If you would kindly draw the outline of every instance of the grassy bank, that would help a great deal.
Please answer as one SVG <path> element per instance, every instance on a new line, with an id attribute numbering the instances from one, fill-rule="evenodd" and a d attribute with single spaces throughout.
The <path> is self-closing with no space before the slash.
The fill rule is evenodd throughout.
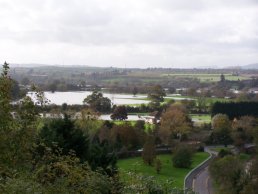
<path id="1" fill-rule="evenodd" d="M 162 164 L 162 168 L 160 174 L 157 174 L 154 167 L 144 164 L 142 159 L 141 157 L 137 157 L 128 159 L 119 160 L 118 162 L 118 166 L 121 173 L 121 177 L 126 181 L 130 181 L 130 176 L 128 176 L 127 172 L 134 172 L 138 174 L 138 173 L 144 175 L 153 176 L 161 183 L 169 179 L 173 179 L 174 180 L 173 187 L 182 188 L 183 186 L 184 179 L 188 172 L 199 164 L 206 159 L 209 155 L 203 152 L 199 152 L 194 155 L 192 167 L 188 169 L 178 168 L 173 167 L 172 162 L 172 156 L 170 155 L 160 155 L 157 157 L 161 160 Z"/>

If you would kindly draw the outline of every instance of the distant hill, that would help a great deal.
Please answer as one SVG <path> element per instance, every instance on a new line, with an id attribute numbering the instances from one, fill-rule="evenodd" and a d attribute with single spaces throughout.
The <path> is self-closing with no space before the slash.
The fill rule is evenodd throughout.
<path id="1" fill-rule="evenodd" d="M 32 63 L 22 64 L 14 63 L 10 63 L 10 67 L 12 68 L 17 67 L 31 68 L 40 67 L 53 67 L 77 68 L 88 68 L 93 69 L 91 68 L 102 69 L 110 68 L 119 69 L 124 69 L 121 67 L 119 68 L 110 66 L 108 67 L 100 67 L 84 65 L 75 65 L 77 64 L 72 65 L 68 65 L 52 64 L 53 65 L 48 64 Z M 227 67 L 213 65 L 212 66 L 206 65 L 194 67 L 192 69 L 258 69 L 258 63 L 255 63 L 246 65 L 226 66 Z M 127 68 L 130 69 L 136 69 L 134 68 Z M 192 68 L 184 68 L 186 69 L 190 69 Z M 0 64 L 1 67 L 3 65 L 1 64 Z M 162 68 L 165 69 L 167 68 Z"/>
<path id="2" fill-rule="evenodd" d="M 22 67 L 31 68 L 38 67 L 47 66 L 51 66 L 47 64 L 32 63 L 24 64 L 10 63 L 10 67 Z"/>
<path id="3" fill-rule="evenodd" d="M 233 70 L 241 69 L 245 70 L 250 69 L 258 69 L 258 63 L 252 63 L 254 64 L 242 65 L 229 66 L 223 67 L 219 67 L 221 68 L 215 67 L 210 68 L 212 69 L 235 69 Z"/>
<path id="4" fill-rule="evenodd" d="M 20 63 L 22 64 L 14 63 L 9 63 L 10 67 L 12 68 L 16 67 L 23 68 L 21 67 L 28 68 L 34 68 L 47 67 L 54 68 L 52 67 L 57 68 L 83 68 L 104 69 L 111 68 L 113 67 L 100 67 L 84 65 L 79 65 L 75 64 L 71 65 L 52 64 L 48 64 L 34 63 Z M 113 68 L 115 69 L 117 68 L 115 67 Z"/>
<path id="5" fill-rule="evenodd" d="M 251 64 L 242 66 L 243 69 L 258 69 L 258 63 L 253 63 L 255 64 Z"/>

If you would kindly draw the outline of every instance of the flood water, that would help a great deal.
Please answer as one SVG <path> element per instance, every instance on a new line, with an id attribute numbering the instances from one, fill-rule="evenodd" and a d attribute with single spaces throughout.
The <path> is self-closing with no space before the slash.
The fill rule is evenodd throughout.
<path id="1" fill-rule="evenodd" d="M 79 91 L 77 92 L 73 91 L 71 92 L 53 92 L 55 93 L 49 92 L 44 92 L 45 96 L 49 101 L 50 99 L 50 104 L 62 105 L 63 103 L 67 103 L 68 105 L 79 104 L 83 104 L 83 100 L 89 95 L 93 93 L 89 91 Z M 126 94 L 117 94 L 103 93 L 104 97 L 108 97 L 111 100 L 112 104 L 120 105 L 125 104 L 146 104 L 150 102 L 151 101 L 146 100 L 142 100 L 139 98 L 146 98 L 146 96 L 142 95 L 132 96 L 134 95 Z M 35 99 L 35 96 L 33 92 L 28 92 L 28 96 L 32 97 L 32 99 Z"/>
<path id="2" fill-rule="evenodd" d="M 71 91 L 69 92 L 53 92 L 55 93 L 49 92 L 44 92 L 45 96 L 49 101 L 50 99 L 50 104 L 62 105 L 63 103 L 67 103 L 68 105 L 79 104 L 79 105 L 83 104 L 83 100 L 89 95 L 93 93 L 90 91 Z M 134 96 L 131 94 L 119 94 L 103 93 L 104 97 L 108 97 L 111 101 L 112 104 L 121 105 L 132 104 L 146 104 L 150 102 L 149 100 L 142 100 L 142 99 L 147 97 L 147 95 L 138 95 Z M 174 97 L 169 96 L 164 98 L 168 98 L 176 100 L 181 100 L 185 99 L 190 100 L 194 100 L 190 98 Z M 35 93 L 33 92 L 28 92 L 28 96 L 32 97 L 32 99 L 35 99 Z"/>
<path id="3" fill-rule="evenodd" d="M 127 118 L 128 116 L 127 120 L 132 121 L 144 120 L 142 118 L 137 115 L 128 115 Z M 108 114 L 110 115 L 102 115 L 98 118 L 101 120 L 113 120 L 109 117 L 112 115 Z"/>

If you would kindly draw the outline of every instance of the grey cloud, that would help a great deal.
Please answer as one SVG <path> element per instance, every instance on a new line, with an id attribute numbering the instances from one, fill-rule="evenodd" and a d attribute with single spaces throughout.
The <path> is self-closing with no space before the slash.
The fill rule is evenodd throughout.
<path id="1" fill-rule="evenodd" d="M 258 7 L 257 0 L 198 0 L 194 1 L 184 0 L 151 0 L 139 1 L 135 0 L 121 1 L 90 0 L 86 1 L 80 0 L 26 0 L 22 1 L 16 0 L 11 1 L 3 0 L 0 4 L 0 41 L 11 41 L 18 52 L 20 45 L 30 48 L 40 45 L 43 53 L 48 53 L 47 48 L 50 44 L 58 56 L 64 55 L 62 49 L 72 48 L 77 53 L 70 56 L 63 56 L 67 61 L 71 61 L 73 57 L 77 58 L 79 63 L 89 60 L 94 63 L 94 56 L 102 55 L 95 60 L 95 64 L 101 64 L 101 58 L 104 63 L 122 63 L 127 61 L 133 64 L 144 63 L 152 65 L 160 60 L 164 65 L 176 62 L 188 64 L 205 63 L 222 63 L 222 59 L 226 59 L 225 52 L 238 53 L 242 52 L 240 61 L 247 61 L 248 54 L 258 50 L 257 38 L 258 30 L 256 26 Z M 85 52 L 91 53 L 92 56 L 79 56 Z M 53 56 L 49 63 L 58 63 Z M 258 60 L 253 54 L 252 60 Z M 237 61 L 232 59 L 232 64 Z M 55 51 L 56 47 L 60 51 Z"/>

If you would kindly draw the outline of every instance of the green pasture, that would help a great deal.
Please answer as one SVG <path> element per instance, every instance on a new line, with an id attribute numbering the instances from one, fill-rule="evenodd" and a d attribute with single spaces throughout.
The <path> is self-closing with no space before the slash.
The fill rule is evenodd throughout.
<path id="1" fill-rule="evenodd" d="M 134 126 L 135 125 L 137 121 L 112 121 L 117 125 L 121 125 L 127 123 L 132 126 Z M 154 125 L 153 124 L 145 123 L 144 128 L 145 126 L 145 131 L 148 132 L 148 130 L 152 130 L 154 127 Z"/>
<path id="2" fill-rule="evenodd" d="M 220 81 L 220 78 L 221 74 L 182 74 L 184 73 L 180 74 L 181 73 L 177 74 L 162 74 L 163 77 L 180 78 L 194 78 L 198 79 L 202 82 L 216 82 Z M 249 76 L 245 75 L 240 75 L 238 76 L 230 74 L 224 74 L 226 80 L 234 81 L 241 80 L 252 79 Z"/>
<path id="3" fill-rule="evenodd" d="M 118 160 L 117 164 L 122 178 L 126 181 L 130 181 L 130 176 L 126 173 L 131 172 L 133 172 L 139 174 L 150 176 L 153 176 L 161 183 L 169 179 L 173 179 L 173 187 L 182 188 L 183 186 L 185 176 L 195 167 L 207 158 L 208 158 L 209 154 L 204 152 L 199 152 L 194 154 L 192 167 L 188 169 L 182 168 L 177 168 L 173 167 L 172 162 L 172 156 L 168 154 L 166 155 L 158 155 L 157 157 L 161 160 L 162 164 L 162 168 L 160 174 L 157 174 L 154 167 L 153 166 L 149 166 L 143 163 L 143 161 L 141 157 L 137 157 L 133 158 L 125 159 Z"/>
<path id="4" fill-rule="evenodd" d="M 121 82 L 125 81 L 125 78 L 123 77 L 109 77 L 111 78 L 103 79 L 103 82 L 113 83 L 117 82 Z"/>
<path id="5" fill-rule="evenodd" d="M 222 98 L 216 97 L 204 97 L 204 101 L 205 100 L 207 104 L 209 104 L 217 102 L 228 102 L 233 100 L 231 99 Z M 185 98 L 186 100 L 189 99 L 198 100 L 198 97 L 192 96 L 180 96 L 172 95 L 168 95 L 167 97 L 166 95 L 165 102 L 167 102 L 172 99 L 175 98 L 184 100 Z"/>
<path id="6" fill-rule="evenodd" d="M 166 78 L 164 77 L 159 77 L 161 76 L 154 77 L 148 76 L 150 77 L 146 77 L 142 75 L 133 76 L 129 76 L 123 75 L 125 76 L 113 77 L 111 79 L 111 77 L 103 79 L 103 82 L 108 83 L 124 82 L 133 81 L 137 80 L 142 82 L 149 83 L 157 82 L 161 81 Z"/>
<path id="7" fill-rule="evenodd" d="M 203 124 L 207 123 L 205 124 L 211 123 L 211 115 L 207 114 L 190 114 L 190 116 L 194 121 L 194 122 Z"/>
<path id="8" fill-rule="evenodd" d="M 164 98 L 164 102 L 162 103 L 167 103 L 172 100 L 197 100 L 198 98 L 199 97 L 191 96 L 182 96 L 172 95 L 168 95 Z M 217 97 L 205 97 L 204 99 L 208 104 L 218 102 L 228 102 L 233 100 L 231 99 L 221 98 Z M 143 98 L 127 98 L 125 99 L 131 100 L 149 100 L 149 101 L 151 100 L 147 97 Z M 128 106 L 139 106 L 142 104 L 128 104 Z M 124 99 L 126 98 L 122 98 Z"/>
<path id="9" fill-rule="evenodd" d="M 206 124 L 211 123 L 211 116 L 208 114 L 190 114 L 189 116 L 192 118 L 195 123 L 202 124 Z M 136 121 L 112 121 L 116 124 L 119 125 L 127 123 L 133 126 L 135 125 Z M 145 130 L 152 129 L 153 129 L 154 125 L 153 124 L 145 123 Z M 137 114 L 142 115 L 147 115 L 147 113 L 135 113 L 137 116 Z"/>
<path id="10" fill-rule="evenodd" d="M 217 102 L 227 102 L 234 101 L 234 99 L 221 98 L 215 97 L 208 97 L 204 99 L 207 100 L 207 103 L 210 104 Z"/>

